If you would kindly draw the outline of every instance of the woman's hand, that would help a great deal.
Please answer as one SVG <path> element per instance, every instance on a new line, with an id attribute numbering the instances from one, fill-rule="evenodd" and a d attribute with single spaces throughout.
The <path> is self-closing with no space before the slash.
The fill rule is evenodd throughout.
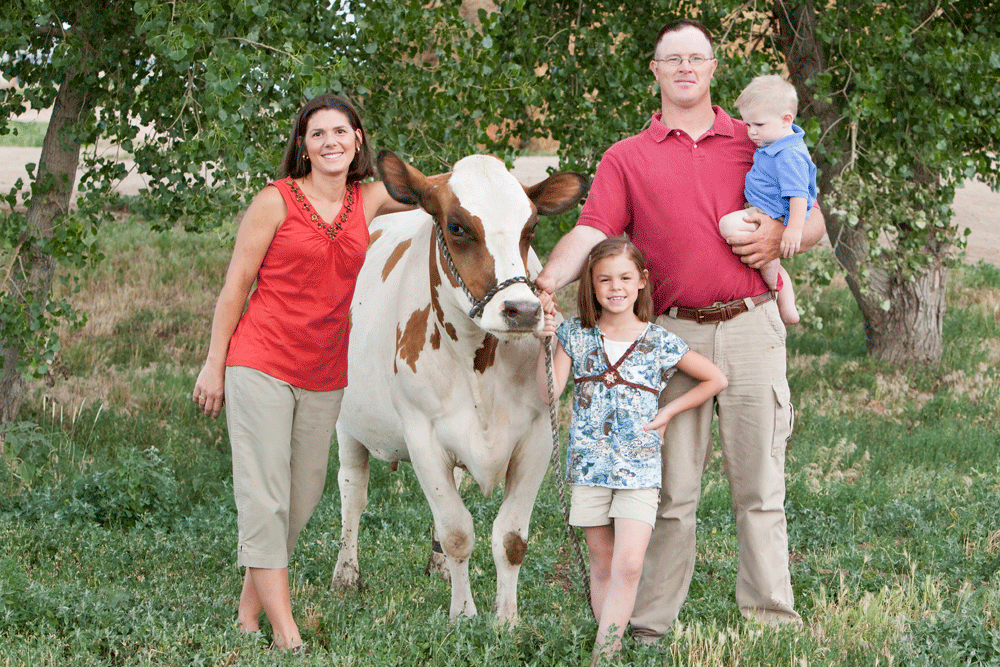
<path id="1" fill-rule="evenodd" d="M 221 374 L 217 369 L 210 368 L 206 363 L 199 374 L 192 395 L 192 399 L 201 411 L 208 417 L 217 418 L 224 406 L 224 369 Z"/>
<path id="2" fill-rule="evenodd" d="M 230 341 L 240 319 L 256 278 L 276 231 L 286 217 L 286 207 L 282 196 L 276 187 L 265 187 L 252 201 L 239 226 L 234 249 L 222 290 L 217 301 L 213 319 L 209 350 L 206 362 L 199 375 L 191 398 L 206 416 L 217 417 L 222 410 L 224 402 L 225 361 Z"/>

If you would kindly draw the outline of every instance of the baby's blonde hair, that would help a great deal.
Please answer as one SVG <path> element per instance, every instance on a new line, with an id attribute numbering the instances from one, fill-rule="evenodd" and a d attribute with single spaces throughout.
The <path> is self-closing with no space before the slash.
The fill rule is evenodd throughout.
<path id="1" fill-rule="evenodd" d="M 754 78 L 746 87 L 734 103 L 734 107 L 741 112 L 765 111 L 772 112 L 782 115 L 787 112 L 796 117 L 798 101 L 796 91 L 793 85 L 778 75 L 763 75 Z"/>

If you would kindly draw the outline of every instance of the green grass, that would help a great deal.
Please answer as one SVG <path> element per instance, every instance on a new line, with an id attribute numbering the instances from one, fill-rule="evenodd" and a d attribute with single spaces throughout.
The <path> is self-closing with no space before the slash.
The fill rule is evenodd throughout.
<path id="1" fill-rule="evenodd" d="M 226 237 L 145 231 L 139 221 L 125 220 L 101 229 L 107 261 L 88 279 L 78 299 L 93 314 L 84 329 L 64 334 L 62 358 L 50 383 L 35 384 L 18 422 L 8 426 L 0 476 L 0 586 L 0 665 L 287 665 L 287 657 L 266 650 L 270 628 L 258 637 L 240 635 L 234 622 L 241 577 L 234 558 L 236 527 L 225 423 L 199 417 L 189 398 L 205 350 L 211 311 L 229 258 Z M 842 285 L 804 286 L 801 297 L 815 306 L 811 326 L 801 326 L 789 336 L 789 376 L 798 416 L 788 460 L 787 510 L 793 585 L 804 628 L 775 630 L 742 620 L 734 602 L 736 543 L 729 494 L 718 453 L 712 458 L 703 483 L 697 568 L 675 634 L 654 648 L 626 641 L 623 664 L 648 666 L 783 665 L 1000 665 L 1000 387 L 999 272 L 983 264 L 951 273 L 944 359 L 928 366 L 899 369 L 867 358 L 857 308 Z M 479 617 L 453 623 L 448 620 L 449 586 L 424 574 L 432 519 L 411 467 L 373 463 L 370 502 L 361 522 L 362 591 L 346 593 L 329 589 L 340 526 L 335 448 L 325 496 L 302 536 L 291 565 L 294 612 L 314 655 L 294 664 L 353 665 L 586 665 L 596 629 L 580 591 L 576 564 L 566 538 L 554 475 L 549 470 L 533 514 L 532 535 L 519 586 L 521 624 L 515 629 L 500 627 L 490 613 L 495 594 L 494 570 L 487 540 L 501 492 L 484 499 L 471 483 L 465 491 L 478 537 L 470 568 Z"/>
<path id="2" fill-rule="evenodd" d="M 48 122 L 35 122 L 7 121 L 6 128 L 10 132 L 0 135 L 0 147 L 42 147 L 45 134 L 48 127 Z"/>

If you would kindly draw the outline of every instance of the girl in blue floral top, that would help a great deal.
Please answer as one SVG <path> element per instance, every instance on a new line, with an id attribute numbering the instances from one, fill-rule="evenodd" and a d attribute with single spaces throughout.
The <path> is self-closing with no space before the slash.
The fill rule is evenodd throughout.
<path id="1" fill-rule="evenodd" d="M 584 528 L 590 560 L 592 608 L 599 625 L 594 652 L 594 661 L 621 648 L 621 636 L 632 612 L 645 552 L 655 521 L 661 477 L 661 444 L 666 425 L 675 414 L 704 403 L 727 386 L 726 377 L 709 359 L 689 349 L 680 338 L 653 323 L 653 306 L 646 263 L 639 250 L 625 237 L 612 237 L 594 246 L 583 268 L 578 293 L 579 316 L 555 325 L 555 305 L 550 295 L 541 294 L 545 315 L 544 337 L 556 335 L 559 341 L 553 358 L 555 396 L 560 396 L 572 367 L 574 379 L 573 414 L 567 458 L 567 481 L 572 485 L 570 523 Z M 658 398 L 676 367 L 701 383 L 665 406 L 658 408 Z M 548 401 L 547 378 L 543 354 L 538 361 L 538 390 L 543 401 Z"/>

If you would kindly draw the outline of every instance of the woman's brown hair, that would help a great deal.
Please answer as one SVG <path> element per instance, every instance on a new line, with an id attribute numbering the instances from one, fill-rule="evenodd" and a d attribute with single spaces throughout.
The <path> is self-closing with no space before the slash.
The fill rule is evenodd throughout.
<path id="1" fill-rule="evenodd" d="M 324 94 L 309 100 L 298 112 L 289 137 L 281 164 L 281 179 L 287 176 L 297 179 L 304 177 L 311 172 L 311 163 L 304 155 L 304 137 L 309 119 L 317 110 L 330 109 L 343 113 L 347 118 L 353 130 L 359 130 L 363 138 L 348 171 L 347 182 L 360 181 L 376 175 L 374 155 L 368 134 L 363 125 L 360 116 L 352 103 L 345 97 L 340 95 Z"/>
<path id="2" fill-rule="evenodd" d="M 640 289 L 633 307 L 633 312 L 642 322 L 649 322 L 654 318 L 652 295 L 652 286 L 644 257 L 637 247 L 624 236 L 617 236 L 606 239 L 595 245 L 589 254 L 582 271 L 578 289 L 578 314 L 581 320 L 581 325 L 588 328 L 596 325 L 602 310 L 596 299 L 595 295 L 592 271 L 597 262 L 608 257 L 624 255 L 636 265 L 641 278 L 645 279 L 646 285 Z"/>

